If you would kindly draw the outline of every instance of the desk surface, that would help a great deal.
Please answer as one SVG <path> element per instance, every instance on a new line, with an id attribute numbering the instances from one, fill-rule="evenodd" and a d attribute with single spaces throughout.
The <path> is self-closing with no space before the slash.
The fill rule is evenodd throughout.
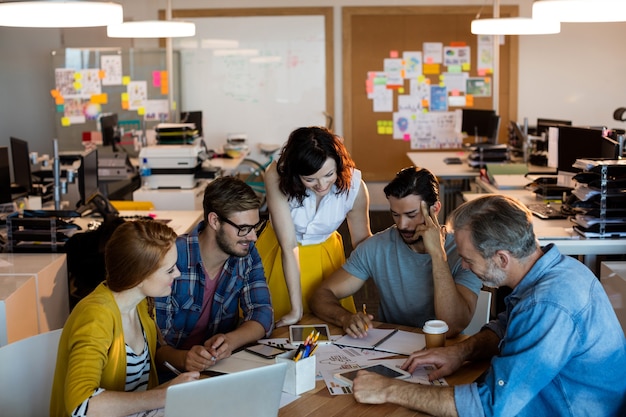
<path id="1" fill-rule="evenodd" d="M 451 151 L 431 152 L 423 151 L 421 152 L 408 152 L 407 154 L 413 165 L 426 168 L 442 180 L 467 179 L 472 179 L 478 177 L 480 173 L 478 169 L 470 167 L 467 162 L 468 153 L 464 151 Z M 554 172 L 556 169 L 543 166 L 528 165 L 528 172 Z M 450 157 L 457 157 L 461 159 L 462 164 L 446 164 L 444 160 Z"/>
<path id="2" fill-rule="evenodd" d="M 171 227 L 178 234 L 189 233 L 202 219 L 203 212 L 200 210 L 192 210 L 186 211 L 180 210 L 160 210 L 138 211 L 127 211 L 120 211 L 120 215 L 131 220 L 135 216 L 149 216 L 157 220 L 167 221 L 167 225 Z M 98 221 L 102 218 L 81 217 L 74 219 L 74 222 L 80 226 L 84 231 L 88 230 L 88 224 L 92 221 Z"/>
<path id="3" fill-rule="evenodd" d="M 586 238 L 573 231 L 573 223 L 568 219 L 554 219 L 546 220 L 533 216 L 533 225 L 536 235 L 542 246 L 554 243 L 562 254 L 567 255 L 584 255 L 583 262 L 593 271 L 597 274 L 597 255 L 620 255 L 626 253 L 626 239 L 612 239 Z M 543 198 L 538 198 L 535 194 L 527 190 L 499 190 L 499 193 L 505 195 L 518 199 L 524 204 L 542 202 Z M 467 193 L 463 193 L 463 200 L 468 201 L 487 194 Z"/>
<path id="4" fill-rule="evenodd" d="M 424 414 L 392 404 L 371 405 L 357 403 L 352 395 L 343 395 L 333 396 L 329 393 L 324 381 L 317 381 L 314 389 L 303 394 L 295 401 L 281 408 L 279 412 L 279 417 L 289 417 L 296 416 L 303 417 L 322 416 L 327 417 L 342 416 L 358 417 L 392 415 L 396 417 L 423 416 Z M 480 362 L 465 365 L 453 375 L 445 377 L 450 385 L 458 385 L 472 382 L 489 367 L 487 362 Z M 305 315 L 299 324 L 313 324 L 323 322 L 313 315 Z M 288 337 L 288 327 L 280 327 L 273 332 L 272 337 Z M 332 334 L 341 334 L 342 330 L 336 326 L 328 325 Z M 447 344 L 454 344 L 468 336 L 460 336 L 447 341 Z M 420 331 L 416 329 L 405 326 L 392 326 L 409 331 Z M 387 327 L 381 323 L 380 327 Z"/>

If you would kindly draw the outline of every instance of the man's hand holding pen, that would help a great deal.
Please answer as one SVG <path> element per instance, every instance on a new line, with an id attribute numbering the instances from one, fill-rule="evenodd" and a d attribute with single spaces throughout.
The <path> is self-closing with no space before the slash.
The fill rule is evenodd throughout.
<path id="1" fill-rule="evenodd" d="M 366 310 L 366 306 L 364 303 L 363 306 L 362 311 L 360 311 L 347 317 L 350 319 L 345 322 L 343 326 L 343 330 L 350 336 L 356 338 L 362 338 L 367 336 L 367 332 L 369 328 L 373 328 L 373 315 L 367 314 Z"/>
<path id="2" fill-rule="evenodd" d="M 223 334 L 218 334 L 213 336 L 204 343 L 204 346 L 210 355 L 210 362 L 206 365 L 205 369 L 213 365 L 220 360 L 231 356 L 232 350 L 228 341 L 227 337 Z"/>

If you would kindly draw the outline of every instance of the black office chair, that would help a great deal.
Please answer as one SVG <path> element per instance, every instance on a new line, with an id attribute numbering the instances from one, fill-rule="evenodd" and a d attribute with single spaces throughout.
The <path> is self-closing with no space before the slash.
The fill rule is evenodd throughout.
<path id="1" fill-rule="evenodd" d="M 67 258 L 68 276 L 70 292 L 70 307 L 71 309 L 83 298 L 94 290 L 106 277 L 106 271 L 104 259 L 104 252 L 106 243 L 118 226 L 126 221 L 122 218 L 114 216 L 105 217 L 103 224 L 95 230 L 82 233 L 76 233 L 66 242 L 65 247 Z"/>

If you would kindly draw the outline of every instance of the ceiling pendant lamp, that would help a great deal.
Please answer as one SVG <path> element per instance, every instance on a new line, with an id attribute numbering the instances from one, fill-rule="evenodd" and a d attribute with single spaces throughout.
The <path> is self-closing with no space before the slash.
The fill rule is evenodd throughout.
<path id="1" fill-rule="evenodd" d="M 626 0 L 538 0 L 533 3 L 532 9 L 533 17 L 544 19 L 555 19 L 561 22 L 617 22 L 626 21 Z"/>
<path id="2" fill-rule="evenodd" d="M 196 28 L 194 23 L 175 20 L 172 20 L 172 0 L 166 0 L 166 16 L 165 20 L 130 21 L 115 25 L 107 26 L 107 36 L 113 38 L 170 38 L 191 37 L 195 36 Z"/>
<path id="3" fill-rule="evenodd" d="M 471 22 L 471 33 L 479 35 L 530 35 L 553 34 L 560 33 L 560 22 L 555 20 L 520 17 L 512 17 L 508 18 L 498 18 L 476 19 Z"/>
<path id="4" fill-rule="evenodd" d="M 196 28 L 194 23 L 188 22 L 168 20 L 153 20 L 151 21 L 131 21 L 107 26 L 107 36 L 113 38 L 163 38 L 186 37 L 190 37 L 195 35 Z"/>
<path id="5" fill-rule="evenodd" d="M 123 21 L 123 9 L 120 3 L 72 0 L 67 1 L 57 0 L 49 1 L 21 1 L 0 3 L 0 26 L 40 28 L 94 27 L 120 23 Z"/>

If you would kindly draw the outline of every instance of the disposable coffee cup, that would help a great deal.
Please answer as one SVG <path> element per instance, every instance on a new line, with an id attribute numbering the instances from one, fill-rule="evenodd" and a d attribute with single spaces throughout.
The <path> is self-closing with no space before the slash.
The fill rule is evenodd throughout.
<path id="1" fill-rule="evenodd" d="M 430 320 L 425 323 L 422 330 L 425 335 L 426 348 L 430 348 L 441 347 L 445 346 L 445 342 L 446 338 L 445 333 L 449 330 L 448 326 L 445 321 L 439 320 Z"/>

